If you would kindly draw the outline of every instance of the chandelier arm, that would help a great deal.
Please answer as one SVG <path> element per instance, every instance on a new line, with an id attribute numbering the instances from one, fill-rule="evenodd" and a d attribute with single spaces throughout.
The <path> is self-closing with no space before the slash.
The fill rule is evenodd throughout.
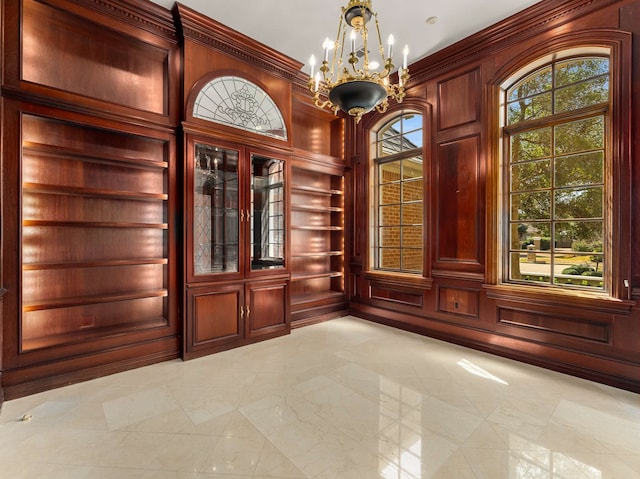
<path id="1" fill-rule="evenodd" d="M 379 52 L 381 56 L 383 65 L 386 63 L 386 58 L 384 52 L 384 47 L 382 39 L 378 20 L 377 13 L 372 14 L 374 17 L 377 34 L 378 38 L 379 48 Z"/>

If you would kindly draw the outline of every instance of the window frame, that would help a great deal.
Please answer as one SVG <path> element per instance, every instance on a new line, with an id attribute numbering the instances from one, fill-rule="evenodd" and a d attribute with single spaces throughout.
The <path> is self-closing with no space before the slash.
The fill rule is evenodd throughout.
<path id="1" fill-rule="evenodd" d="M 526 55 L 515 57 L 496 71 L 493 82 L 489 84 L 491 103 L 494 107 L 489 128 L 493 145 L 492 175 L 487 190 L 487 198 L 489 215 L 487 220 L 491 230 L 496 232 L 496 242 L 488 247 L 488 257 L 492 263 L 487 270 L 484 287 L 489 298 L 513 301 L 532 301 L 552 305 L 585 307 L 628 314 L 633 304 L 631 287 L 631 217 L 630 208 L 632 191 L 631 176 L 631 159 L 632 143 L 630 110 L 632 104 L 631 87 L 632 59 L 631 38 L 629 33 L 595 29 L 587 32 L 556 37 L 552 41 L 529 48 Z M 566 57 L 572 54 L 596 55 L 605 51 L 609 55 L 610 87 L 610 126 L 606 139 L 610 155 L 608 175 L 611 185 L 607 206 L 610 212 L 612 234 L 610 240 L 610 290 L 606 293 L 595 291 L 573 290 L 508 283 L 503 280 L 503 248 L 505 237 L 503 168 L 505 159 L 504 140 L 504 102 L 506 86 L 514 84 L 514 79 L 533 71 L 553 55 Z"/>
<path id="2" fill-rule="evenodd" d="M 367 270 L 369 274 L 388 276 L 397 276 L 418 279 L 426 277 L 427 271 L 427 254 L 428 250 L 426 246 L 427 204 L 428 196 L 425 192 L 428 181 L 428 166 L 426 162 L 426 147 L 427 115 L 418 109 L 405 109 L 390 112 L 378 121 L 369 131 L 369 153 L 368 157 L 369 167 L 369 190 L 370 208 L 369 219 L 368 265 Z M 422 202 L 422 239 L 421 244 L 422 254 L 420 271 L 403 269 L 401 264 L 401 269 L 383 268 L 379 267 L 380 255 L 379 232 L 381 228 L 379 214 L 379 192 L 380 188 L 379 165 L 414 158 L 419 155 L 422 159 Z M 421 135 L 422 146 L 405 150 L 389 155 L 380 156 L 378 146 L 381 141 L 379 134 L 394 123 L 399 121 L 402 126 L 404 118 L 411 115 L 419 115 L 421 119 L 421 130 L 409 130 L 409 132 L 420 131 Z M 401 138 L 405 132 L 401 128 L 398 134 Z M 401 243 L 398 248 L 401 252 L 404 248 Z M 399 205 L 406 204 L 401 198 Z M 404 183 L 401 177 L 399 182 Z"/>
<path id="3" fill-rule="evenodd" d="M 611 230 L 611 208 L 610 193 L 612 185 L 608 165 L 610 158 L 609 132 L 611 128 L 610 106 L 611 102 L 611 88 L 608 89 L 608 101 L 596 103 L 582 108 L 555 113 L 555 95 L 559 88 L 552 79 L 551 89 L 547 90 L 551 95 L 552 113 L 543 117 L 524 120 L 518 123 L 501 125 L 504 142 L 504 163 L 501 169 L 502 182 L 505 193 L 501 207 L 504 211 L 505 225 L 501 242 L 502 281 L 511 284 L 555 288 L 565 290 L 577 290 L 608 294 L 611 289 L 611 272 L 610 268 L 611 248 L 607 232 Z M 512 190 L 510 185 L 511 173 L 511 139 L 514 135 L 546 128 L 553 130 L 558 126 L 603 116 L 604 122 L 603 140 L 604 162 L 603 182 L 604 192 L 602 201 L 603 213 L 602 221 L 603 229 L 603 267 L 602 288 L 592 288 L 585 286 L 566 284 L 557 284 L 552 280 L 557 276 L 552 272 L 549 282 L 538 282 L 522 279 L 512 278 L 510 255 L 514 253 L 511 243 L 511 200 Z M 523 74 L 502 89 L 503 122 L 506 123 L 509 111 L 507 93 L 514 86 L 546 68 L 550 68 L 552 77 L 555 77 L 555 66 L 565 61 L 596 58 L 606 58 L 609 64 L 607 76 L 611 78 L 611 62 L 608 54 L 586 54 L 563 56 L 554 56 L 548 61 Z M 571 220 L 558 218 L 554 210 L 554 202 L 553 198 L 550 205 L 551 209 L 548 221 L 553 232 L 555 223 L 569 222 Z M 551 142 L 550 164 L 554 164 L 558 156 L 555 152 L 552 133 Z M 548 189 L 551 198 L 560 190 L 552 181 Z M 555 248 L 551 244 L 549 252 L 552 268 L 554 263 Z M 551 169 L 550 173 L 553 178 L 556 170 Z"/>

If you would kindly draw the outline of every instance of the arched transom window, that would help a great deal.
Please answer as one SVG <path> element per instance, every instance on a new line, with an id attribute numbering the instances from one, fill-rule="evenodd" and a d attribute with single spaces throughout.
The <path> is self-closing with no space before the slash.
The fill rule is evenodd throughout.
<path id="1" fill-rule="evenodd" d="M 194 103 L 193 117 L 238 128 L 255 133 L 284 140 L 288 139 L 286 128 L 281 112 L 267 93 L 257 85 L 243 78 L 232 76 L 222 76 L 214 79 L 206 84 L 199 92 Z"/>

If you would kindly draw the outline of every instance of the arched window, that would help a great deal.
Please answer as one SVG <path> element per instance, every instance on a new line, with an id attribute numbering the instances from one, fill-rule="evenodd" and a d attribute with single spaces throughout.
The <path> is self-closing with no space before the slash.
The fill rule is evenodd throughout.
<path id="1" fill-rule="evenodd" d="M 610 195 L 608 131 L 610 127 L 610 61 L 608 56 L 597 50 L 594 54 L 567 52 L 539 61 L 504 84 L 502 109 L 504 138 L 503 187 L 505 191 L 503 209 L 507 223 L 503 231 L 503 282 L 597 291 L 607 291 L 611 254 L 607 239 L 610 233 Z"/>
<path id="2" fill-rule="evenodd" d="M 231 76 L 222 76 L 214 79 L 206 84 L 199 92 L 194 103 L 193 112 L 193 117 L 202 119 L 238 128 L 255 133 L 284 140 L 288 139 L 286 128 L 281 112 L 267 93 L 258 86 L 243 78 Z"/>
<path id="3" fill-rule="evenodd" d="M 423 270 L 423 202 L 424 183 L 423 178 L 423 119 L 421 114 L 405 112 L 384 123 L 374 134 L 371 159 L 374 188 L 373 195 L 375 199 L 372 250 L 372 261 L 374 269 L 382 271 L 421 274 Z"/>

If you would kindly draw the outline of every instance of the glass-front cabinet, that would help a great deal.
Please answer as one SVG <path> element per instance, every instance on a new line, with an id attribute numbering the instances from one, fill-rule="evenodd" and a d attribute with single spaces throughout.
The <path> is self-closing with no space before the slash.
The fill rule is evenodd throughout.
<path id="1" fill-rule="evenodd" d="M 194 143 L 193 208 L 193 254 L 194 274 L 198 275 L 239 271 L 240 210 L 239 205 L 239 151 L 232 149 L 199 143 Z"/>
<path id="2" fill-rule="evenodd" d="M 285 225 L 285 199 L 284 180 L 285 162 L 282 160 L 256 154 L 251 154 L 250 190 L 251 194 L 250 206 L 251 270 L 255 271 L 280 269 L 284 269 L 286 232 Z"/>
<path id="3" fill-rule="evenodd" d="M 287 197 L 286 192 L 287 164 L 286 159 L 264 151 L 257 151 L 243 145 L 236 145 L 188 135 L 186 144 L 185 197 L 185 277 L 186 281 L 185 358 L 193 357 L 242 344 L 258 338 L 270 337 L 289 332 L 288 308 L 287 227 Z"/>

